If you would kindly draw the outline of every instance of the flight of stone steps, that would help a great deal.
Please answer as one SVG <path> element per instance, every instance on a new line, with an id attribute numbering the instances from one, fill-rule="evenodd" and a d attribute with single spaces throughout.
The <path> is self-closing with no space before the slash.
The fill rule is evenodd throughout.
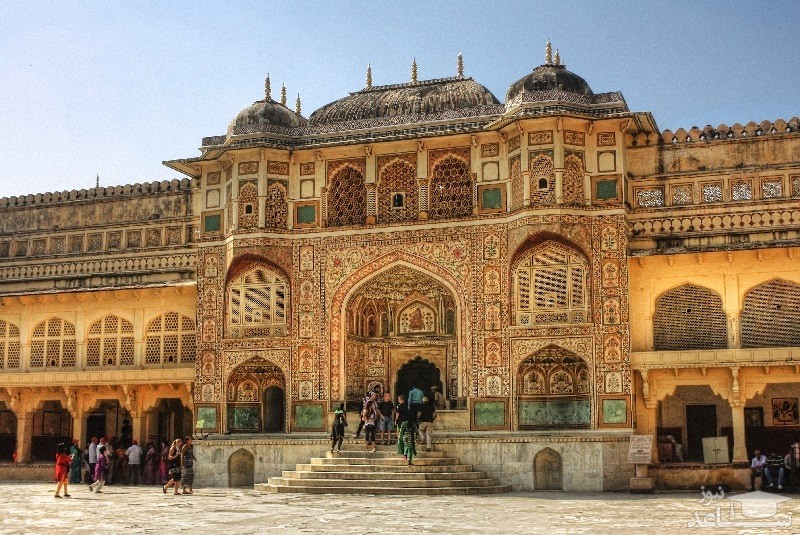
<path id="1" fill-rule="evenodd" d="M 404 458 L 397 454 L 394 446 L 378 446 L 379 450 L 371 454 L 361 450 L 342 451 L 338 453 L 326 452 L 325 457 L 310 459 L 310 464 L 298 464 L 295 470 L 283 471 L 281 477 L 269 477 L 268 482 L 254 485 L 256 491 L 272 493 L 364 494 L 443 495 L 484 494 L 507 492 L 511 490 L 510 485 L 501 485 L 496 480 L 487 478 L 484 472 L 473 471 L 471 465 L 461 464 L 458 459 L 444 456 L 443 451 L 421 452 L 413 460 L 413 465 L 409 466 Z"/>

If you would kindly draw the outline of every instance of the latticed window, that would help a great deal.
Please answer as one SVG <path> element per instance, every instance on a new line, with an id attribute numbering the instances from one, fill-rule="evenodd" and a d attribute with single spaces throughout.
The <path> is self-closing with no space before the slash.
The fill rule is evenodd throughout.
<path id="1" fill-rule="evenodd" d="M 762 184 L 762 198 L 766 199 L 769 198 L 778 198 L 783 196 L 783 185 L 781 179 L 771 179 L 769 180 L 763 180 L 761 186 Z"/>
<path id="2" fill-rule="evenodd" d="M 752 200 L 753 196 L 752 191 L 752 185 L 750 181 L 740 181 L 734 183 L 732 187 L 732 198 L 734 201 L 747 200 Z"/>
<path id="3" fill-rule="evenodd" d="M 693 203 L 692 194 L 692 185 L 682 185 L 676 186 L 673 190 L 673 197 L 672 204 L 677 206 L 682 205 L 689 205 Z"/>
<path id="4" fill-rule="evenodd" d="M 701 188 L 701 193 L 703 203 L 711 203 L 720 202 L 723 200 L 722 187 L 722 183 L 712 183 L 710 184 L 703 184 Z"/>
<path id="5" fill-rule="evenodd" d="M 396 158 L 381 169 L 378 187 L 378 219 L 382 222 L 395 222 L 416 220 L 418 213 L 418 197 L 415 166 L 408 160 Z M 398 203 L 398 195 L 402 195 L 402 203 Z"/>
<path id="6" fill-rule="evenodd" d="M 241 186 L 239 193 L 239 228 L 244 229 L 251 229 L 257 227 L 258 217 L 258 190 L 256 184 L 249 182 Z"/>
<path id="7" fill-rule="evenodd" d="M 94 367 L 132 366 L 134 362 L 134 350 L 133 323 L 114 315 L 109 315 L 93 323 L 89 326 L 87 338 L 87 367 Z"/>
<path id="8" fill-rule="evenodd" d="M 430 206 L 429 215 L 431 219 L 442 219 L 468 216 L 472 214 L 473 206 L 472 200 L 473 194 L 469 163 L 459 158 L 448 156 L 438 161 L 434 167 L 430 184 Z"/>
<path id="9" fill-rule="evenodd" d="M 195 320 L 174 312 L 169 312 L 153 319 L 147 325 L 145 335 L 146 348 L 145 353 L 145 363 L 151 365 L 174 364 L 194 362 L 196 355 L 196 329 Z"/>
<path id="10" fill-rule="evenodd" d="M 582 255 L 567 247 L 551 242 L 547 242 L 528 253 L 518 262 L 514 271 L 515 299 L 515 323 L 519 326 L 527 326 L 537 324 L 554 324 L 583 323 L 589 321 L 588 266 Z"/>
<path id="11" fill-rule="evenodd" d="M 232 281 L 228 289 L 228 315 L 229 333 L 232 338 L 282 336 L 287 334 L 288 280 L 276 272 L 263 266 L 257 266 L 247 271 Z"/>
<path id="12" fill-rule="evenodd" d="M 745 295 L 741 319 L 741 337 L 742 347 L 795 347 L 800 346 L 800 285 L 782 280 L 775 280 L 756 287 Z"/>
<path id="13" fill-rule="evenodd" d="M 267 196 L 265 214 L 265 228 L 286 229 L 288 209 L 287 204 L 287 195 L 285 186 L 277 182 L 270 185 L 268 189 Z"/>
<path id="14" fill-rule="evenodd" d="M 584 179 L 583 164 L 580 158 L 574 155 L 566 156 L 565 163 L 565 171 L 563 177 L 563 200 L 564 204 L 573 205 L 585 205 Z"/>
<path id="15" fill-rule="evenodd" d="M 540 155 L 531 161 L 530 166 L 530 197 L 532 205 L 545 205 L 554 204 L 555 200 L 555 176 L 553 162 L 550 157 L 544 155 Z"/>
<path id="16" fill-rule="evenodd" d="M 721 298 L 715 293 L 705 288 L 691 284 L 686 284 L 663 294 L 657 298 L 655 312 L 653 319 L 654 331 L 654 349 L 658 351 L 667 351 L 726 348 L 728 344 L 726 315 L 723 310 Z"/>
<path id="17" fill-rule="evenodd" d="M 653 188 L 643 188 L 635 190 L 636 196 L 636 202 L 637 206 L 646 208 L 651 207 L 659 207 L 664 206 L 664 189 L 660 187 Z"/>
<path id="18" fill-rule="evenodd" d="M 333 176 L 327 198 L 327 226 L 332 227 L 354 225 L 362 225 L 366 223 L 367 192 L 363 174 L 352 167 L 346 165 Z"/>
<path id="19" fill-rule="evenodd" d="M 57 317 L 53 317 L 36 325 L 33 331 L 31 339 L 31 350 L 30 363 L 31 367 L 76 367 L 76 349 L 75 326 L 71 323 Z"/>
<path id="20" fill-rule="evenodd" d="M 20 356 L 21 352 L 20 341 L 20 334 L 19 327 L 11 323 L 0 320 L 0 368 L 5 368 L 12 369 L 20 367 Z"/>
<path id="21" fill-rule="evenodd" d="M 512 191 L 511 198 L 511 209 L 514 210 L 521 208 L 523 205 L 524 190 L 521 166 L 521 157 L 517 155 L 509 159 L 509 171 L 511 182 L 511 187 Z"/>

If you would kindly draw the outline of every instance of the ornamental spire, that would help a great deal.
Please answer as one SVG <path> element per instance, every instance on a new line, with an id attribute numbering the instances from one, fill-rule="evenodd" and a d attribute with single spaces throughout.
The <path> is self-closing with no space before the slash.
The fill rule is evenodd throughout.
<path id="1" fill-rule="evenodd" d="M 300 95 L 298 92 L 297 97 L 295 103 L 295 112 L 299 117 L 301 114 L 301 102 Z"/>
<path id="2" fill-rule="evenodd" d="M 552 65 L 553 62 L 552 57 L 552 48 L 550 40 L 549 41 L 549 37 L 546 43 L 545 58 L 545 64 L 548 65 Z"/>
<path id="3" fill-rule="evenodd" d="M 457 57 L 457 74 L 458 78 L 464 78 L 464 72 L 463 57 L 461 52 L 460 51 Z"/>
<path id="4" fill-rule="evenodd" d="M 371 65 L 369 62 L 368 65 L 366 72 L 366 81 L 365 88 L 368 89 L 372 88 L 372 74 Z"/>
<path id="5" fill-rule="evenodd" d="M 269 73 L 268 72 L 265 82 L 265 99 L 267 102 L 272 101 L 271 92 L 271 86 Z"/>
<path id="6" fill-rule="evenodd" d="M 555 54 L 554 60 L 554 64 L 557 66 L 560 66 L 561 64 L 561 59 L 558 48 L 557 47 Z"/>
<path id="7" fill-rule="evenodd" d="M 96 179 L 96 183 L 95 187 L 98 188 L 100 187 L 100 181 L 99 174 L 97 174 Z"/>
<path id="8" fill-rule="evenodd" d="M 417 71 L 417 64 L 415 58 L 414 58 L 412 63 L 411 74 L 411 81 L 412 83 L 416 83 L 418 82 Z"/>
<path id="9" fill-rule="evenodd" d="M 281 94 L 280 101 L 281 105 L 286 106 L 287 100 L 287 93 L 285 83 L 282 83 Z"/>

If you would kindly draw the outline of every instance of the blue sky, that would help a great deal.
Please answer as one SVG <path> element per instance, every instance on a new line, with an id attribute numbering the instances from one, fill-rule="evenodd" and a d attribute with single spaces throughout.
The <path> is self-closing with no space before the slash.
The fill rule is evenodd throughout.
<path id="1" fill-rule="evenodd" d="M 800 2 L 539 2 L 417 1 L 321 2 L 317 1 L 197 2 L 68 2 L 34 1 L 6 3 L 0 22 L 0 72 L 3 78 L 0 126 L 2 130 L 0 196 L 92 187 L 98 173 L 103 186 L 174 178 L 177 174 L 161 165 L 162 160 L 195 156 L 202 136 L 224 134 L 229 121 L 243 108 L 262 97 L 264 76 L 271 73 L 274 99 L 285 81 L 291 104 L 299 91 L 305 117 L 322 105 L 363 87 L 366 64 L 371 62 L 375 85 L 409 81 L 411 60 L 416 56 L 421 80 L 455 75 L 457 52 L 463 52 L 466 74 L 489 88 L 502 101 L 509 85 L 543 62 L 545 41 L 549 38 L 560 51 L 567 68 L 585 78 L 595 92 L 622 90 L 631 110 L 652 112 L 660 129 L 791 118 L 800 114 L 800 38 L 795 26 L 800 19 Z"/>

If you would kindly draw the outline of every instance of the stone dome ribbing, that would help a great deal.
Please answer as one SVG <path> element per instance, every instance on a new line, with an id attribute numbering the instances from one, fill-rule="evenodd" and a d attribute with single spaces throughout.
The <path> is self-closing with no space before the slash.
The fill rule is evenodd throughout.
<path id="1" fill-rule="evenodd" d="M 239 134 L 260 132 L 269 130 L 269 126 L 290 127 L 288 128 L 304 126 L 308 123 L 304 118 L 277 101 L 268 99 L 254 102 L 254 103 L 241 111 L 236 117 L 231 124 L 232 134 Z"/>
<path id="2" fill-rule="evenodd" d="M 526 91 L 530 92 L 537 91 L 549 91 L 556 90 L 590 96 L 594 94 L 585 80 L 579 76 L 567 70 L 564 65 L 546 64 L 535 68 L 531 73 L 512 84 L 506 94 L 506 103 L 510 102 L 517 96 Z"/>

